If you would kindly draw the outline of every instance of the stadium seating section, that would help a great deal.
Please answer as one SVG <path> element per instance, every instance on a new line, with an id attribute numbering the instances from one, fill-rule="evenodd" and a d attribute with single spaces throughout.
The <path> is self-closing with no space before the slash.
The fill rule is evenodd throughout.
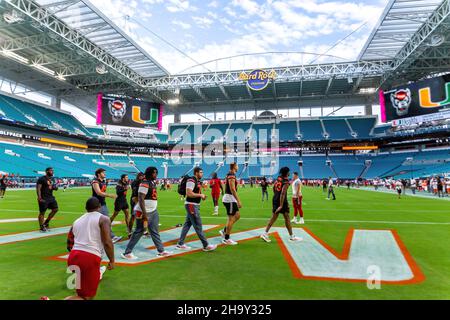
<path id="1" fill-rule="evenodd" d="M 213 157 L 202 159 L 183 157 L 178 161 L 146 156 L 104 155 L 89 153 L 81 153 L 58 150 L 53 150 L 28 146 L 0 143 L 0 153 L 1 171 L 32 177 L 39 175 L 38 171 L 42 172 L 47 166 L 53 166 L 58 177 L 90 177 L 97 168 L 102 167 L 108 169 L 108 178 L 119 178 L 121 174 L 126 173 L 133 174 L 150 166 L 158 167 L 163 177 L 164 165 L 168 165 L 168 178 L 178 178 L 193 168 L 196 163 L 203 167 L 207 176 L 217 170 L 219 176 L 224 177 L 227 172 L 227 164 L 236 161 L 243 164 L 246 159 L 230 156 L 224 161 L 219 157 Z M 412 175 L 416 177 L 446 172 L 450 171 L 450 149 L 417 152 L 368 154 L 369 155 L 331 155 L 327 157 L 323 155 L 310 155 L 300 158 L 296 156 L 281 156 L 275 160 L 269 157 L 261 157 L 257 159 L 250 159 L 248 169 L 241 177 L 246 178 L 253 176 L 276 176 L 278 167 L 287 166 L 294 170 L 299 170 L 298 161 L 303 160 L 303 178 L 324 178 L 330 176 L 335 176 L 345 179 L 355 179 L 364 173 L 363 178 L 370 178 L 391 176 L 408 178 Z M 371 166 L 366 169 L 366 160 L 372 160 Z M 331 160 L 331 167 L 326 164 L 327 160 Z M 218 165 L 223 162 L 223 166 Z"/>
<path id="2" fill-rule="evenodd" d="M 216 123 L 209 125 L 201 124 L 172 124 L 169 128 L 169 142 L 175 143 L 179 142 L 183 137 L 185 142 L 194 137 L 195 144 L 199 141 L 208 142 L 216 141 L 231 132 L 240 132 L 239 137 L 233 140 L 237 142 L 243 142 L 247 139 L 254 140 L 271 140 L 272 136 L 277 137 L 279 142 L 300 141 L 326 141 L 328 140 L 339 141 L 374 138 L 373 133 L 376 123 L 376 117 L 347 117 L 343 118 L 335 117 L 329 118 L 322 118 L 307 120 L 291 120 L 247 122 L 243 121 L 223 123 Z"/>
<path id="3" fill-rule="evenodd" d="M 90 138 L 96 138 L 101 139 L 105 138 L 105 133 L 102 127 L 86 127 L 70 114 L 54 110 L 25 101 L 4 95 L 0 95 L 0 119 L 5 120 L 22 123 L 36 127 L 49 129 L 57 131 L 62 131 L 72 135 L 81 135 Z M 168 134 L 156 133 L 156 137 L 155 142 L 163 143 L 167 143 Z"/>
<path id="4" fill-rule="evenodd" d="M 21 122 L 29 125 L 52 129 L 58 131 L 65 131 L 71 134 L 89 136 L 90 134 L 88 130 L 76 119 L 72 115 L 62 112 L 57 111 L 17 99 L 3 95 L 0 95 L 0 118 L 12 120 L 16 122 Z"/>

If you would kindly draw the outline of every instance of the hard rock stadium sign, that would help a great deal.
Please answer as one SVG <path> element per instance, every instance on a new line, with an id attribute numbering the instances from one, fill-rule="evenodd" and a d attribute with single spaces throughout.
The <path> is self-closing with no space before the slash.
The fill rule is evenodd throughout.
<path id="1" fill-rule="evenodd" d="M 249 89 L 256 91 L 261 91 L 265 89 L 268 85 L 270 81 L 271 80 L 275 80 L 277 77 L 277 73 L 273 70 L 272 70 L 268 72 L 263 70 L 257 69 L 258 70 L 254 70 L 248 74 L 246 72 L 242 72 L 239 77 L 240 80 L 246 82 Z"/>

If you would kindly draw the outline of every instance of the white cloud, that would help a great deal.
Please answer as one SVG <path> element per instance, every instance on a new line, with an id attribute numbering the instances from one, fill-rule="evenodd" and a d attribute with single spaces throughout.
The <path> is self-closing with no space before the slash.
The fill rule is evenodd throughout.
<path id="1" fill-rule="evenodd" d="M 187 30 L 191 28 L 191 25 L 188 23 L 187 23 L 177 20 L 173 21 L 172 20 L 172 24 L 180 27 L 185 30 Z"/>
<path id="2" fill-rule="evenodd" d="M 192 18 L 197 25 L 198 26 L 201 28 L 205 29 L 210 28 L 214 21 L 211 19 L 207 17 L 203 17 L 196 16 L 192 17 Z"/>

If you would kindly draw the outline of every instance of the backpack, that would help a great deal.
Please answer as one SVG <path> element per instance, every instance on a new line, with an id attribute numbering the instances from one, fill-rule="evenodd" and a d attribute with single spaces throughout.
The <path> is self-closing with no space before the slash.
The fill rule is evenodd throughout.
<path id="1" fill-rule="evenodd" d="M 189 178 L 188 174 L 187 176 L 186 174 L 182 179 L 179 185 L 178 186 L 178 193 L 182 196 L 186 196 L 186 187 L 187 181 Z"/>

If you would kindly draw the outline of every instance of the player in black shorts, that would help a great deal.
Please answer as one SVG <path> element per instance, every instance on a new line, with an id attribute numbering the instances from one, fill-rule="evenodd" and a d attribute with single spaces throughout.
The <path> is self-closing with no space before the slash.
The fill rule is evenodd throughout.
<path id="1" fill-rule="evenodd" d="M 139 187 L 142 181 L 144 180 L 145 176 L 141 171 L 139 174 L 138 172 L 136 179 L 132 182 L 131 187 L 132 194 L 131 195 L 130 203 L 131 213 L 131 217 L 129 223 L 129 228 L 130 230 L 129 237 L 131 237 L 132 232 L 131 232 L 133 228 L 135 220 L 135 213 L 134 208 L 138 201 L 138 193 Z"/>
<path id="2" fill-rule="evenodd" d="M 127 231 L 129 235 L 131 233 L 131 229 L 129 225 L 130 220 L 129 215 L 129 206 L 127 200 L 127 192 L 130 188 L 128 175 L 124 174 L 121 177 L 121 178 L 116 187 L 116 191 L 117 197 L 114 204 L 114 212 L 110 219 L 112 223 L 120 212 L 123 211 L 125 216 L 125 220 L 127 227 Z"/>
<path id="3" fill-rule="evenodd" d="M 5 175 L 0 178 L 0 198 L 4 198 L 7 186 L 8 181 L 7 176 L 8 175 Z"/>
<path id="4" fill-rule="evenodd" d="M 222 240 L 223 244 L 230 245 L 237 245 L 238 243 L 229 238 L 232 230 L 233 225 L 240 219 L 240 210 L 242 207 L 239 197 L 237 193 L 238 182 L 236 176 L 238 170 L 238 166 L 235 162 L 230 165 L 230 171 L 227 175 L 226 180 L 226 187 L 225 194 L 222 200 L 227 212 L 228 218 L 227 225 L 220 233 L 224 239 Z"/>
<path id="5" fill-rule="evenodd" d="M 289 203 L 287 197 L 287 192 L 289 188 L 290 184 L 289 178 L 290 174 L 290 168 L 285 167 L 280 170 L 280 175 L 274 185 L 273 207 L 272 216 L 266 228 L 265 233 L 261 235 L 261 239 L 267 242 L 271 242 L 269 235 L 269 232 L 274 223 L 276 222 L 280 214 L 283 214 L 285 220 L 285 224 L 290 236 L 290 241 L 295 242 L 302 241 L 302 239 L 297 237 L 293 234 L 290 218 L 289 211 L 290 213 Z"/>
<path id="6" fill-rule="evenodd" d="M 38 219 L 41 232 L 49 232 L 49 225 L 51 221 L 58 211 L 58 204 L 53 194 L 53 191 L 57 191 L 58 188 L 53 179 L 54 173 L 53 168 L 46 168 L 46 175 L 38 179 L 36 186 L 37 198 L 38 196 L 39 214 Z M 46 220 L 44 221 L 45 217 L 45 213 L 49 208 L 51 211 Z"/>
<path id="7" fill-rule="evenodd" d="M 263 178 L 260 184 L 261 185 L 262 193 L 262 202 L 264 202 L 265 197 L 268 202 L 268 197 L 269 197 L 267 189 L 268 189 L 268 183 L 266 177 L 263 177 Z"/>

